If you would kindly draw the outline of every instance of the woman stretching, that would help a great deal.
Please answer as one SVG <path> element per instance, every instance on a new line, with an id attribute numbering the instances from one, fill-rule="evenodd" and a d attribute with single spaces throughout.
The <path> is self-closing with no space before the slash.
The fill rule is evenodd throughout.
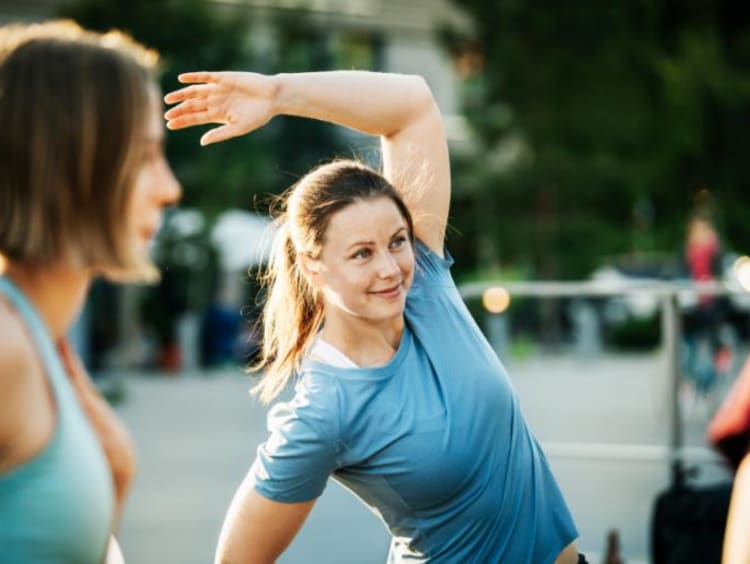
<path id="1" fill-rule="evenodd" d="M 219 542 L 216 563 L 274 562 L 295 536 L 332 475 L 382 519 L 392 535 L 389 562 L 577 563 L 576 528 L 545 458 L 526 425 L 505 370 L 463 304 L 449 271 L 453 261 L 443 245 L 450 197 L 449 153 L 439 111 L 425 82 L 419 77 L 349 71 L 268 76 L 250 73 L 189 73 L 179 78 L 190 86 L 166 95 L 167 103 L 180 103 L 166 113 L 169 129 L 212 123 L 222 124 L 203 135 L 203 145 L 251 132 L 279 114 L 325 120 L 381 137 L 383 169 L 381 174 L 356 161 L 336 161 L 313 170 L 288 190 L 267 276 L 269 287 L 264 313 L 263 377 L 256 388 L 263 400 L 270 401 L 293 379 L 296 387 L 293 400 L 275 405 L 269 414 L 270 433 L 230 507 Z"/>

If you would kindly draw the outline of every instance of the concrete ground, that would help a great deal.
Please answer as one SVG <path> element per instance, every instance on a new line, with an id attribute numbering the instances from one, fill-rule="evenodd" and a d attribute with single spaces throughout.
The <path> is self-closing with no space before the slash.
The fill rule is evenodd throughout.
<path id="1" fill-rule="evenodd" d="M 669 437 L 668 388 L 664 364 L 657 354 L 634 356 L 601 356 L 593 358 L 542 357 L 510 363 L 508 367 L 529 424 L 545 450 L 577 522 L 581 534 L 579 545 L 593 563 L 599 561 L 608 530 L 619 530 L 623 555 L 628 562 L 648 561 L 648 532 L 653 499 L 670 481 L 665 455 Z M 227 371 L 209 374 L 186 374 L 176 377 L 160 375 L 124 375 L 126 398 L 118 407 L 137 444 L 139 459 L 138 473 L 119 534 L 127 562 L 141 564 L 203 564 L 211 562 L 225 511 L 234 492 L 253 459 L 256 447 L 265 437 L 265 410 L 247 394 L 249 380 L 240 371 Z M 385 562 L 389 538 L 382 524 L 336 483 L 331 482 L 298 537 L 280 560 L 281 564 L 373 564 Z M 704 447 L 703 432 L 708 415 L 698 403 L 690 414 L 686 438 L 702 468 L 702 482 L 729 479 Z"/>

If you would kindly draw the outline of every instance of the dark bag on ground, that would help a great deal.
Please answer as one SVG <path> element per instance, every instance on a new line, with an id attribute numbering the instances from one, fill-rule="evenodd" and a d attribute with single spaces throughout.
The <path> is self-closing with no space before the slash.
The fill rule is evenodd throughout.
<path id="1" fill-rule="evenodd" d="M 653 564 L 720 564 L 723 540 L 731 492 L 731 483 L 714 486 L 697 488 L 685 486 L 672 488 L 660 494 L 655 501 L 651 526 L 651 560 Z"/>

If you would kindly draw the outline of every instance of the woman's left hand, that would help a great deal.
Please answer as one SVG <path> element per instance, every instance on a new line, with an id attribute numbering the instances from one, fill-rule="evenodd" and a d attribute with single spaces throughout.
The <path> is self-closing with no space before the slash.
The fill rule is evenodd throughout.
<path id="1" fill-rule="evenodd" d="M 165 112 L 168 129 L 180 129 L 196 125 L 217 124 L 221 125 L 208 131 L 201 138 L 202 145 L 223 141 L 247 133 L 265 125 L 275 114 L 273 108 L 277 88 L 273 77 L 251 72 L 192 72 L 179 75 L 178 79 L 181 83 L 191 85 L 169 93 L 163 98 L 167 104 L 179 104 Z"/>
<path id="2" fill-rule="evenodd" d="M 71 383 L 81 406 L 97 435 L 111 470 L 119 516 L 135 473 L 135 461 L 133 444 L 128 432 L 113 410 L 97 390 L 76 352 L 72 349 L 67 340 L 63 339 L 57 342 L 57 349 Z"/>

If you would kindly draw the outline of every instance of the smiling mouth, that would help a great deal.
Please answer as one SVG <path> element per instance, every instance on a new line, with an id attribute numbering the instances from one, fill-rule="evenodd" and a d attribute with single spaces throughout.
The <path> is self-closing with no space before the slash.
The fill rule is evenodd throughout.
<path id="1" fill-rule="evenodd" d="M 398 294 L 402 288 L 402 282 L 393 287 L 386 289 L 378 291 L 373 291 L 369 293 L 379 296 L 386 297 L 390 297 L 394 296 Z"/>

